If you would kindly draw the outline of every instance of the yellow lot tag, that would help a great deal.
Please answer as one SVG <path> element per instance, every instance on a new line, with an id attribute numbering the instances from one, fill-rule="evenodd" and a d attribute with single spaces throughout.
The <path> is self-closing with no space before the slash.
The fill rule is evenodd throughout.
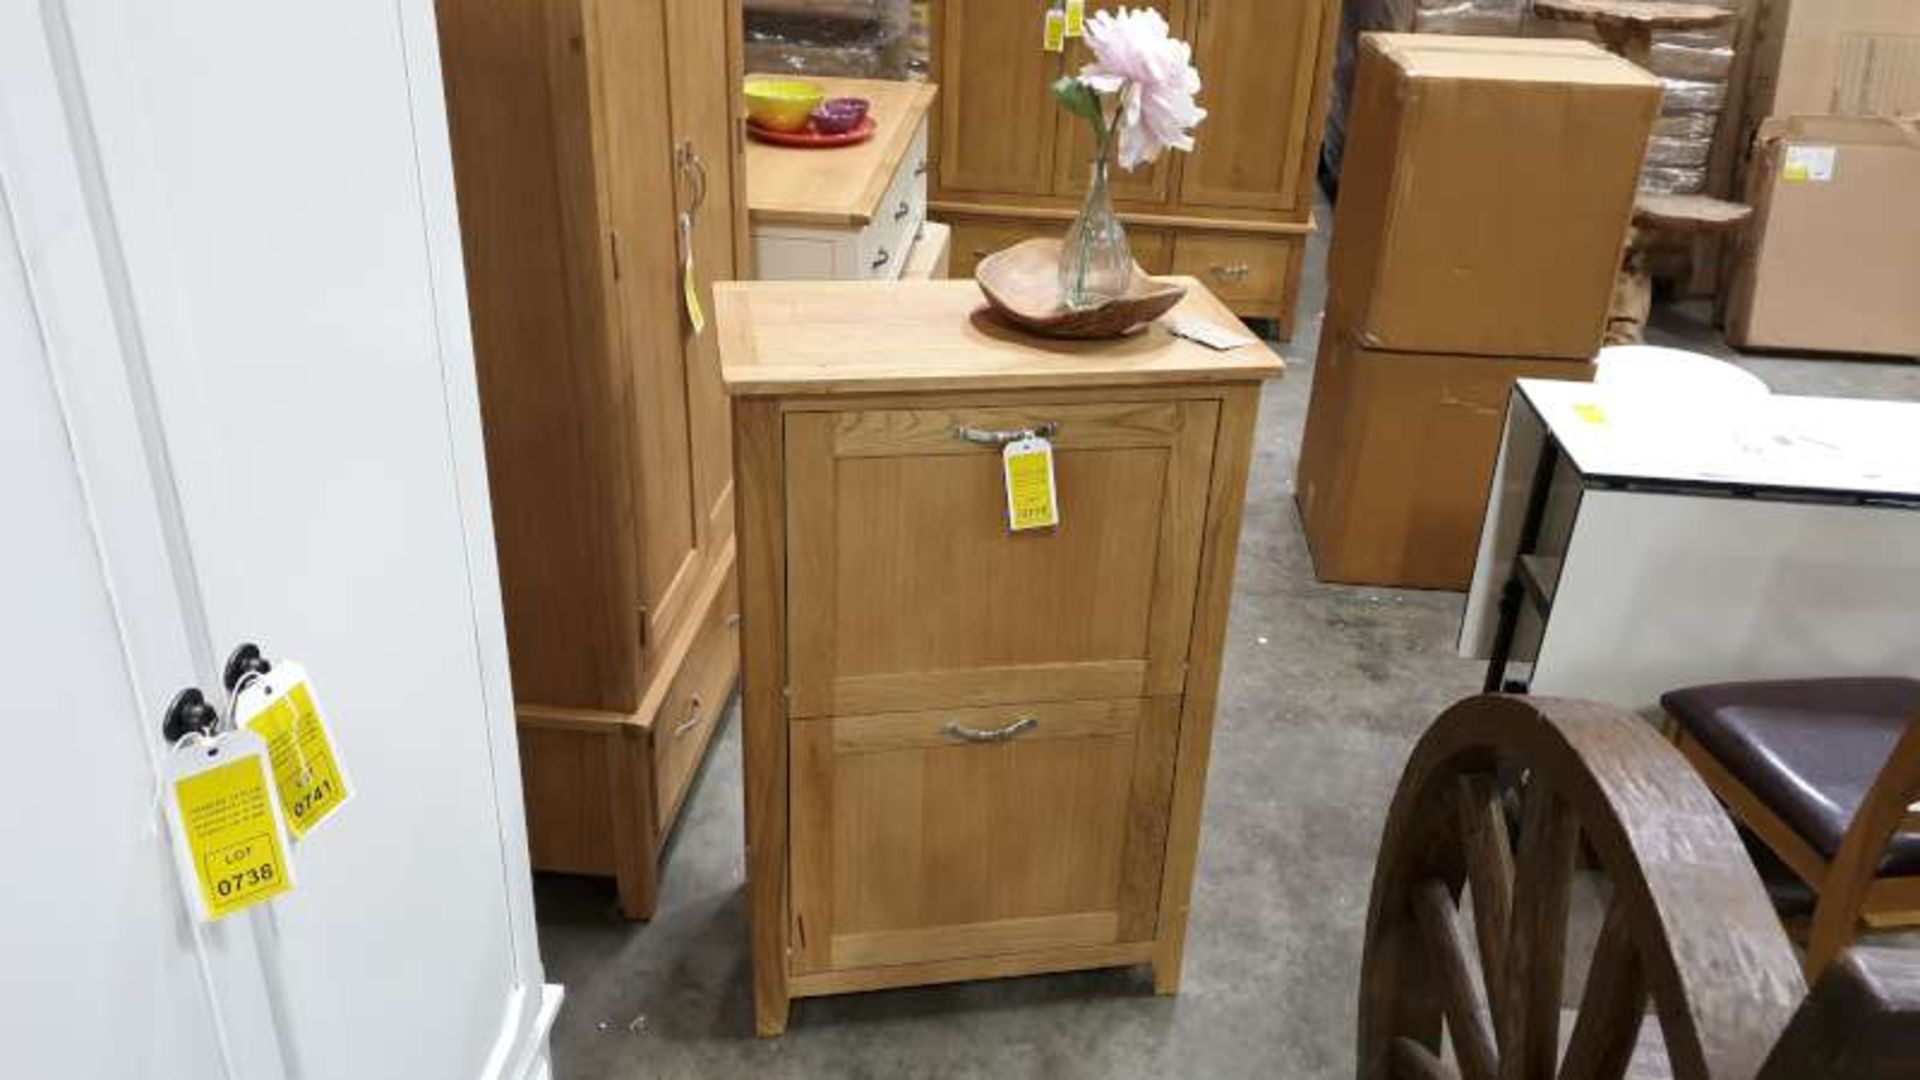
<path id="1" fill-rule="evenodd" d="M 251 689 L 244 692 L 256 709 L 242 725 L 265 741 L 278 798 L 293 837 L 299 840 L 346 802 L 351 792 L 337 756 L 331 734 L 313 694 L 310 683 L 303 678 L 279 686 L 280 679 L 293 680 L 300 674 L 297 666 L 283 660 L 267 680 L 272 689 L 255 698 Z"/>
<path id="2" fill-rule="evenodd" d="M 696 337 L 700 336 L 706 328 L 706 318 L 699 294 L 695 263 L 693 220 L 691 213 L 682 213 L 677 217 L 682 248 L 682 289 L 684 306 L 692 333 Z"/>
<path id="3" fill-rule="evenodd" d="M 258 737 L 235 731 L 212 741 L 194 743 L 178 751 L 170 780 L 173 799 L 170 816 L 184 873 L 202 919 L 213 922 L 293 889 L 294 874 L 276 801 L 269 786 L 266 754 Z"/>
<path id="4" fill-rule="evenodd" d="M 689 258 L 683 274 L 683 294 L 689 322 L 693 333 L 696 337 L 703 333 L 706 327 L 706 317 L 700 300 L 693 263 Z"/>
<path id="5" fill-rule="evenodd" d="M 1007 445 L 1003 452 L 1003 457 L 1010 529 L 1016 532 L 1057 526 L 1060 519 L 1051 442 L 1045 438 L 1029 437 Z"/>
<path id="6" fill-rule="evenodd" d="M 1046 12 L 1043 42 L 1044 50 L 1051 53 L 1060 53 L 1064 51 L 1067 21 L 1065 13 L 1057 8 Z"/>
<path id="7" fill-rule="evenodd" d="M 1601 405 L 1592 403 L 1582 403 L 1573 405 L 1573 410 L 1578 417 L 1589 424 L 1598 425 L 1606 425 L 1608 421 L 1607 414 Z"/>
<path id="8" fill-rule="evenodd" d="M 1064 33 L 1067 38 L 1078 38 L 1083 36 L 1086 10 L 1085 0 L 1066 0 Z"/>

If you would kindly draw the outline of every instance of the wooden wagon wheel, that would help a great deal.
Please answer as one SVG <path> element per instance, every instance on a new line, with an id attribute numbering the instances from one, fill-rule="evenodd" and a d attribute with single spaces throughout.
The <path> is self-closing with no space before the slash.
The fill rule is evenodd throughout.
<path id="1" fill-rule="evenodd" d="M 1655 1005 L 1674 1080 L 1752 1080 L 1806 992 L 1799 965 L 1754 869 L 1720 806 L 1683 759 L 1643 721 L 1608 707 L 1576 701 L 1485 695 L 1449 708 L 1419 743 L 1402 778 L 1385 829 L 1368 918 L 1359 1015 L 1359 1075 L 1365 1080 L 1601 1080 L 1624 1077 L 1649 1000 Z M 1611 898 L 1563 1058 L 1561 1027 L 1569 906 L 1582 840 L 1612 884 Z M 1518 778 L 1521 809 L 1518 845 L 1512 844 L 1500 777 Z M 1463 908 L 1471 907 L 1471 939 Z"/>

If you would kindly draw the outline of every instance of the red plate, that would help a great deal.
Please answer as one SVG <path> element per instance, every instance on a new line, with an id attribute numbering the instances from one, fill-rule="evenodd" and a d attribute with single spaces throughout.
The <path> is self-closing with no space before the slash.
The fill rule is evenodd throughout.
<path id="1" fill-rule="evenodd" d="M 803 148 L 828 148 L 857 144 L 872 137 L 877 128 L 875 120 L 870 114 L 851 130 L 838 134 L 826 134 L 814 130 L 810 121 L 809 128 L 794 132 L 782 132 L 763 128 L 750 121 L 746 126 L 750 135 L 758 140 L 776 145 Z"/>

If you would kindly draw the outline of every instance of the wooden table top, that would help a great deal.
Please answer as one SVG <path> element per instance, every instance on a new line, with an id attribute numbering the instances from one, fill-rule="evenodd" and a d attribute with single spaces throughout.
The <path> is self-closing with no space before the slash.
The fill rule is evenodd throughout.
<path id="1" fill-rule="evenodd" d="M 878 128 L 872 139 L 847 147 L 808 149 L 774 146 L 746 136 L 745 163 L 749 213 L 751 223 L 841 226 L 865 226 L 880 212 L 880 203 L 909 148 L 914 132 L 938 95 L 933 84 L 844 78 L 809 77 L 805 80 L 823 86 L 827 97 L 860 97 L 868 99 Z"/>
<path id="2" fill-rule="evenodd" d="M 1635 224 L 1651 228 L 1702 233 L 1725 232 L 1740 228 L 1751 218 L 1753 210 L 1750 206 L 1704 195 L 1681 195 L 1642 193 L 1637 196 L 1634 217 Z"/>
<path id="3" fill-rule="evenodd" d="M 1281 358 L 1264 341 L 1223 352 L 1173 336 L 1160 321 L 1127 338 L 1105 341 L 1057 341 L 1025 335 L 994 318 L 974 281 L 918 282 L 776 281 L 718 283 L 714 291 L 724 383 L 733 396 L 759 396 L 1243 382 L 1278 377 L 1285 368 Z M 1167 278 L 1186 286 L 1189 295 L 1166 317 L 1197 319 L 1253 337 L 1221 301 L 1192 278 Z"/>
<path id="4" fill-rule="evenodd" d="M 1631 27 L 1649 30 L 1660 29 L 1696 29 L 1725 24 L 1734 20 L 1736 12 L 1705 3 L 1675 2 L 1668 0 L 1535 0 L 1534 12 L 1541 17 L 1569 21 L 1587 22 L 1604 27 Z"/>

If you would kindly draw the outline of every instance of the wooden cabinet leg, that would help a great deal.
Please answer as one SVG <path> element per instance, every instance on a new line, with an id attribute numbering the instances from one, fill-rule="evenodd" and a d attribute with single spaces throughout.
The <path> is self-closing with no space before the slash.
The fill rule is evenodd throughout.
<path id="1" fill-rule="evenodd" d="M 658 891 L 658 865 L 654 858 L 643 855 L 636 859 L 624 859 L 615 874 L 621 913 L 630 921 L 649 921 L 653 916 L 657 907 Z"/>
<path id="2" fill-rule="evenodd" d="M 1162 942 L 1155 952 L 1151 967 L 1155 994 L 1161 996 L 1173 996 L 1178 994 L 1181 988 L 1183 967 L 1183 949 L 1179 943 Z"/>
<path id="3" fill-rule="evenodd" d="M 650 921 L 656 909 L 659 873 L 653 785 L 643 782 L 651 770 L 652 752 L 647 731 L 630 728 L 630 733 L 618 738 L 619 746 L 613 755 L 611 809 L 616 881 L 622 913 L 631 921 Z"/>
<path id="4" fill-rule="evenodd" d="M 761 1037 L 777 1037 L 783 1035 L 788 1025 L 791 1000 L 783 997 L 776 1000 L 771 1000 L 763 996 L 756 1001 L 756 1034 Z"/>

